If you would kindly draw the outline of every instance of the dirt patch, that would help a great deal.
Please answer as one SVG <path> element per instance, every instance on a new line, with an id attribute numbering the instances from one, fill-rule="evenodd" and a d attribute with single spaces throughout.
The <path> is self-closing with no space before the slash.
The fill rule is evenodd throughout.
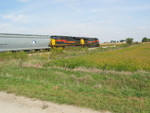
<path id="1" fill-rule="evenodd" d="M 15 94 L 8 94 L 4 92 L 0 92 L 0 112 L 3 113 L 11 113 L 9 112 L 14 113 L 111 113 L 106 111 L 104 112 L 95 111 L 90 109 L 85 108 L 75 107 L 71 105 L 61 105 L 49 102 L 37 100 L 38 99 L 32 99 L 24 97 L 13 95 Z"/>

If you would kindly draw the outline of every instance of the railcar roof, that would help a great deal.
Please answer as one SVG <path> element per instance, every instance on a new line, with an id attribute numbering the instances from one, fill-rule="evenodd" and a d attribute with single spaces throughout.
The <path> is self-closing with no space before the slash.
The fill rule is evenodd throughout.
<path id="1" fill-rule="evenodd" d="M 0 38 L 3 37 L 8 38 L 6 37 L 13 38 L 35 38 L 33 37 L 37 38 L 46 37 L 51 37 L 48 35 L 41 35 L 27 34 L 16 34 L 4 33 L 0 33 Z"/>

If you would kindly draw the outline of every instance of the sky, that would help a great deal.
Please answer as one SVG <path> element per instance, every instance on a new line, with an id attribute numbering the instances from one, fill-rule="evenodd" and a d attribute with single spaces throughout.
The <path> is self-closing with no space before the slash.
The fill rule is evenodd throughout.
<path id="1" fill-rule="evenodd" d="M 132 38 L 136 41 L 141 41 L 143 37 L 150 37 L 150 0 L 0 0 L 0 33 L 10 33 L 29 34 L 52 35 L 65 35 L 70 36 L 91 37 L 95 37 L 99 38 L 100 42 L 108 42 L 112 40 L 119 40 L 128 38 Z"/>

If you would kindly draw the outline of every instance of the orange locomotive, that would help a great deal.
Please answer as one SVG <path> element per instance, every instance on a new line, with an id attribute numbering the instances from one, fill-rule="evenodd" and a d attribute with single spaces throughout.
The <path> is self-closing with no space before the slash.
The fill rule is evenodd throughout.
<path id="1" fill-rule="evenodd" d="M 77 46 L 92 47 L 99 47 L 100 46 L 98 38 L 93 38 L 79 37 L 65 36 L 51 36 L 51 46 L 54 47 L 61 47 L 65 48 L 64 47 L 73 46 Z"/>

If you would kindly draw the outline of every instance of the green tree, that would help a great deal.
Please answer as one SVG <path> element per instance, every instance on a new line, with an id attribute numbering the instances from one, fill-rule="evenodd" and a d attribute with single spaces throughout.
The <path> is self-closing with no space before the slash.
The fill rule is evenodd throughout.
<path id="1" fill-rule="evenodd" d="M 133 42 L 133 38 L 127 38 L 126 41 L 127 44 L 132 44 Z"/>
<path id="2" fill-rule="evenodd" d="M 148 38 L 146 37 L 145 36 L 142 40 L 142 42 L 148 42 Z"/>
<path id="3" fill-rule="evenodd" d="M 124 42 L 126 41 L 122 39 L 121 41 L 120 39 L 120 42 Z"/>

